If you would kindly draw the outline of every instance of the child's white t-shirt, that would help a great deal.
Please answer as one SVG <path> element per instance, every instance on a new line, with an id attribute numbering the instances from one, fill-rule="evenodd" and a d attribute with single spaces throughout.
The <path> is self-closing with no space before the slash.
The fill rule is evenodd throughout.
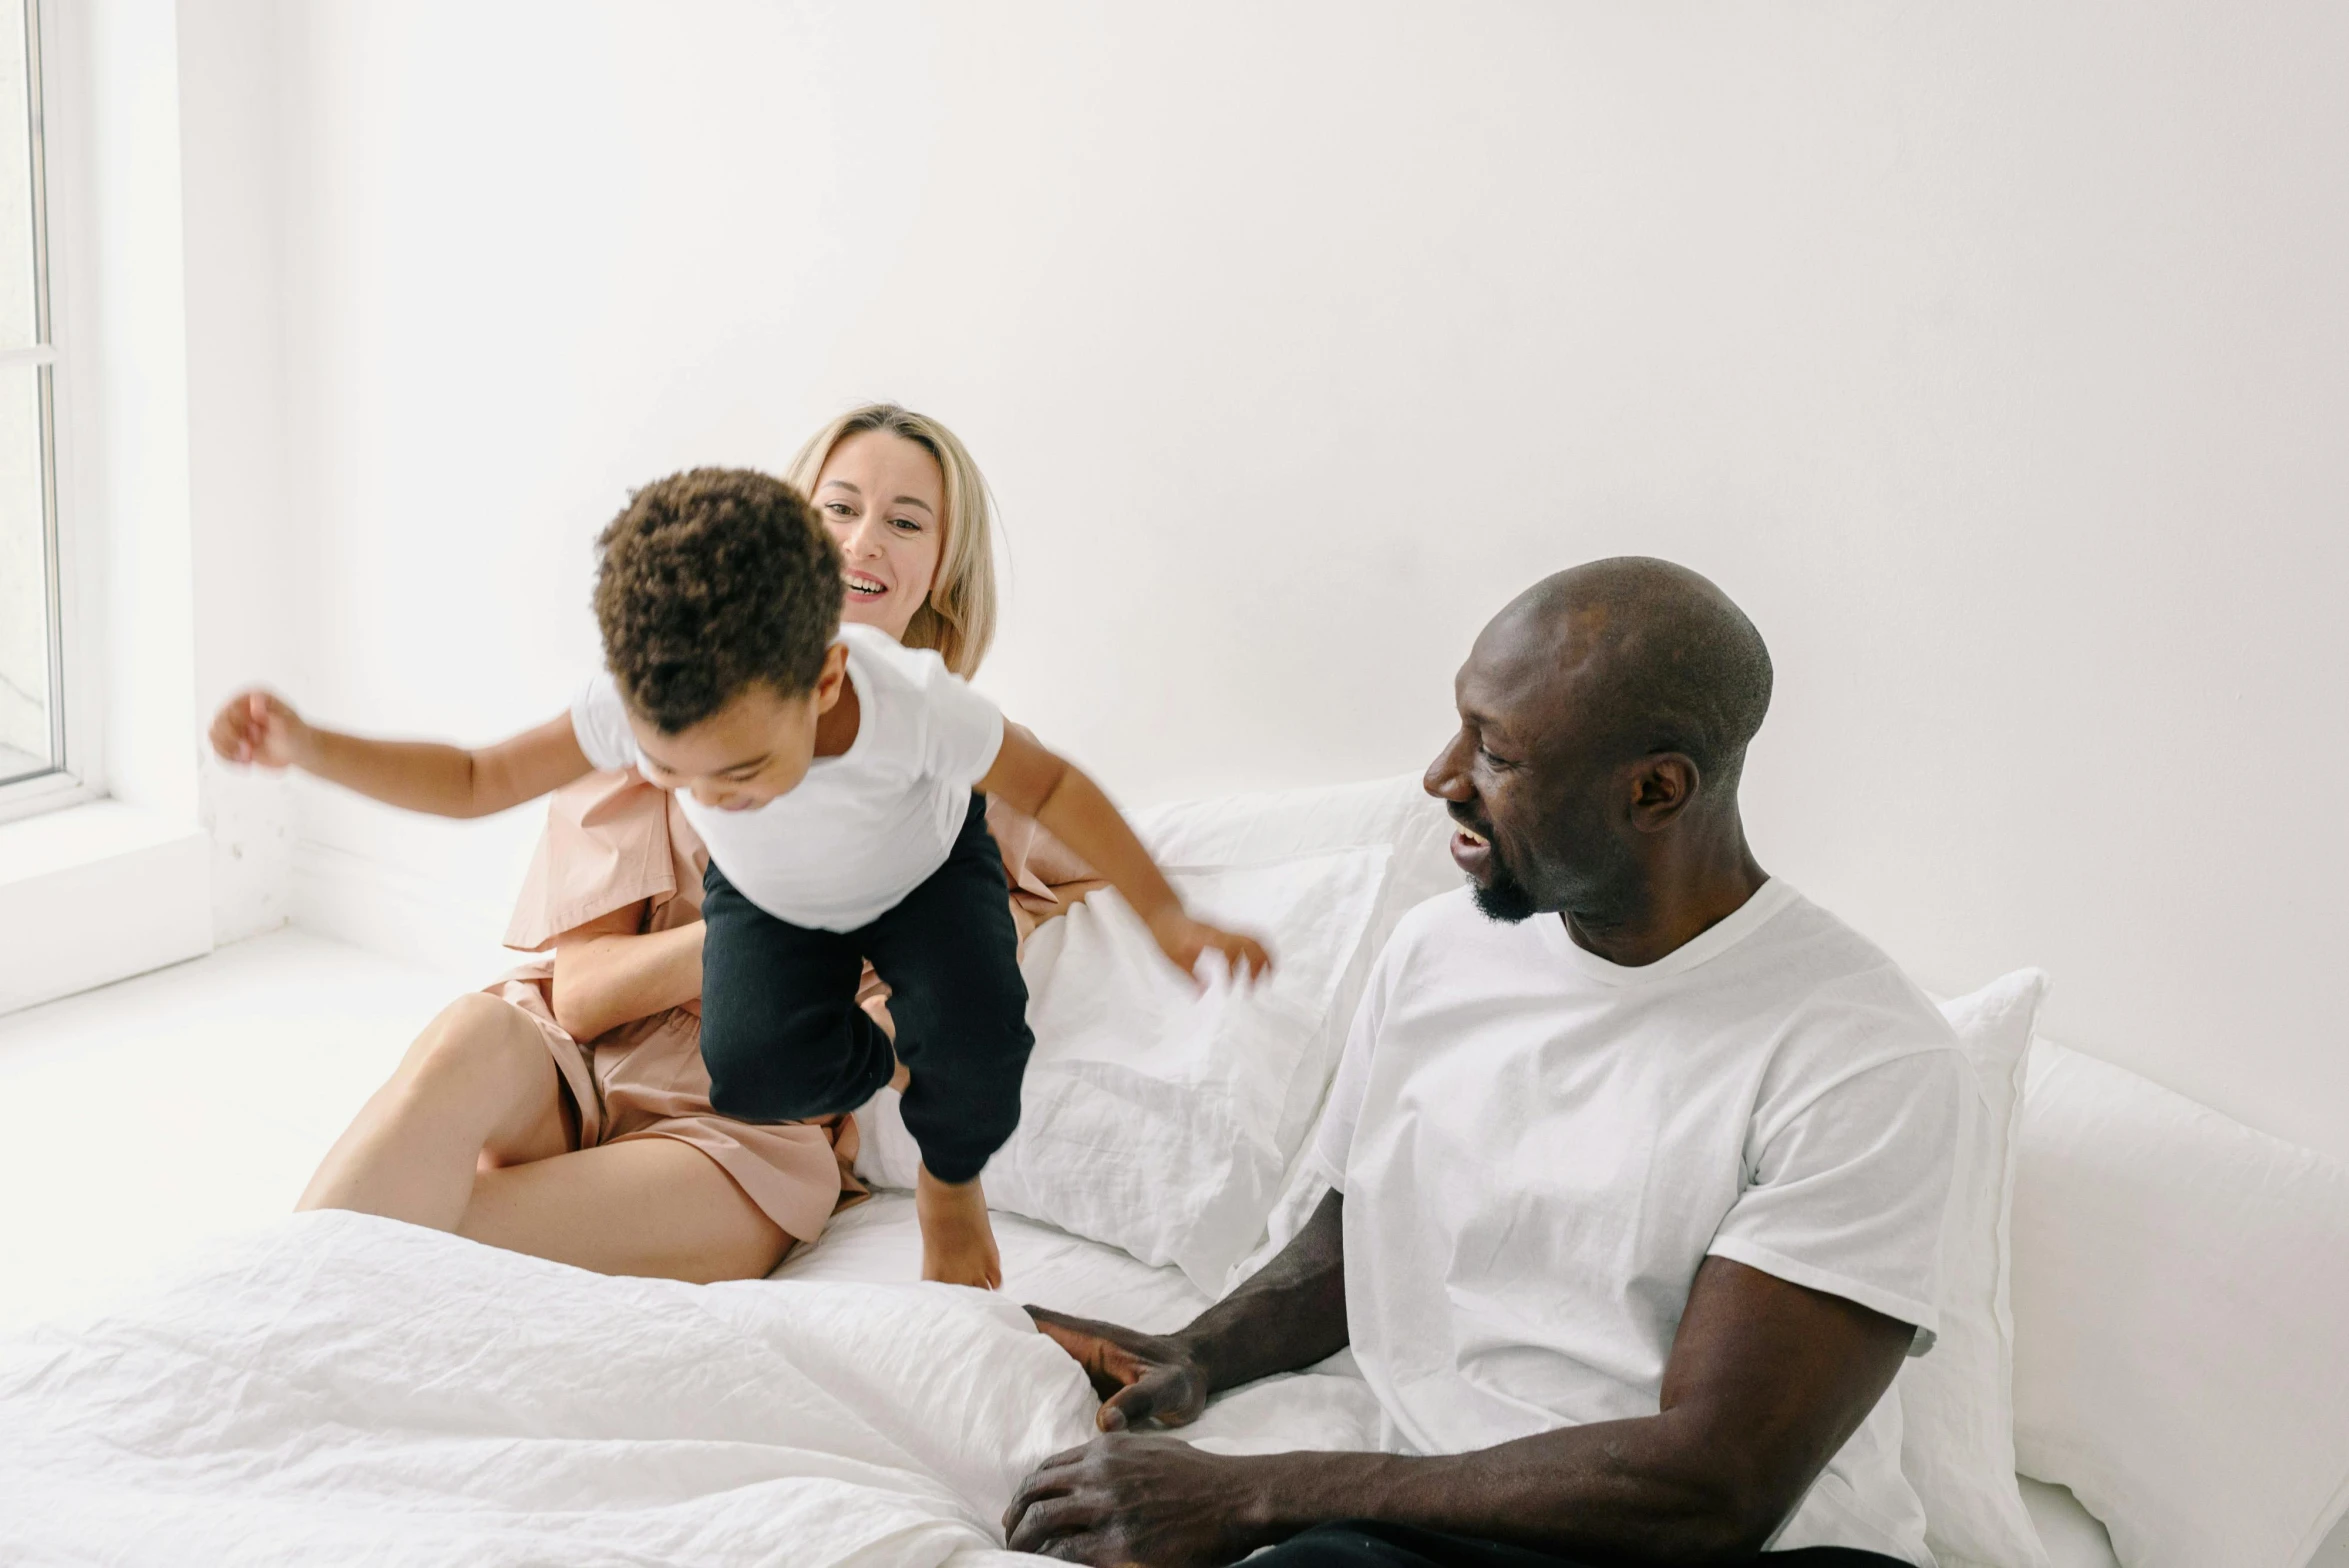
<path id="1" fill-rule="evenodd" d="M 946 669 L 936 651 L 908 649 L 879 629 L 848 623 L 839 633 L 859 707 L 859 731 L 846 754 L 813 760 L 801 785 L 754 811 L 725 811 L 704 806 L 679 790 L 680 806 L 728 881 L 757 907 L 796 926 L 846 932 L 863 927 L 906 897 L 944 863 L 964 824 L 976 783 L 993 767 L 1005 729 L 999 708 Z M 572 702 L 572 723 L 582 751 L 598 769 L 635 766 L 640 756 L 615 680 L 601 671 Z"/>
<path id="2" fill-rule="evenodd" d="M 1417 906 L 1396 929 L 1367 985 L 1313 1149 L 1324 1174 L 1345 1193 L 1344 1252 L 1351 1351 L 1391 1422 L 1391 1445 L 1432 1454 L 1470 1451 L 1563 1426 L 1651 1416 L 1695 1272 L 1716 1255 L 1913 1325 L 1912 1354 L 1929 1347 L 1937 1324 L 1939 1242 L 1970 1079 L 1949 1026 L 1888 956 L 1775 878 L 1732 914 L 1654 965 L 1622 968 L 1576 946 L 1555 914 L 1506 925 L 1487 920 L 1463 890 Z M 1772 1546 L 1841 1545 L 1926 1564 L 1922 1508 L 1900 1469 L 1900 1413 L 1889 1390 L 1822 1472 Z"/>

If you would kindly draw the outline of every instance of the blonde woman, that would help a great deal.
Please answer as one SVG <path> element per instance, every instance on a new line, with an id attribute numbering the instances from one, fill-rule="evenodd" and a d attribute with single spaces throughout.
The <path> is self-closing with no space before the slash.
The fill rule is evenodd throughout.
<path id="1" fill-rule="evenodd" d="M 558 791 L 506 941 L 539 956 L 486 991 L 459 998 L 434 1019 L 320 1164 L 298 1206 L 372 1212 L 602 1272 L 707 1281 L 762 1276 L 796 1243 L 814 1241 L 840 1203 L 863 1192 L 851 1173 L 856 1129 L 847 1116 L 790 1125 L 740 1123 L 713 1110 L 700 1051 L 702 845 L 669 794 L 628 770 L 592 774 Z M 957 675 L 970 676 L 992 640 L 996 606 L 988 489 L 965 448 L 942 424 L 893 405 L 867 405 L 836 418 L 802 448 L 786 477 L 816 505 L 844 552 L 844 618 L 882 628 L 909 645 L 935 649 Z M 1032 824 L 996 809 L 989 817 L 1005 856 L 1021 935 L 1095 884 Z M 885 991 L 868 977 L 864 1002 L 886 1024 Z"/>

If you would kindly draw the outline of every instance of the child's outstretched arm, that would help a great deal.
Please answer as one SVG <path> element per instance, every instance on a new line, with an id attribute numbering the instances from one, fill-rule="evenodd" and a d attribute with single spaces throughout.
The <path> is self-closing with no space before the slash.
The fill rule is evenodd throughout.
<path id="1" fill-rule="evenodd" d="M 1104 877 L 1142 918 L 1169 960 L 1189 975 L 1204 951 L 1220 951 L 1235 975 L 1269 973 L 1272 960 L 1257 940 L 1191 919 L 1171 886 L 1109 799 L 1085 773 L 1041 745 L 1022 728 L 1007 722 L 998 758 L 977 787 L 1036 819 Z"/>
<path id="2" fill-rule="evenodd" d="M 312 727 L 285 701 L 265 691 L 248 689 L 225 702 L 210 727 L 209 738 L 215 752 L 228 762 L 274 770 L 293 766 L 387 804 L 446 817 L 471 818 L 490 815 L 543 795 L 591 771 L 591 765 L 579 747 L 568 713 L 492 746 L 471 750 L 437 743 L 375 740 Z"/>

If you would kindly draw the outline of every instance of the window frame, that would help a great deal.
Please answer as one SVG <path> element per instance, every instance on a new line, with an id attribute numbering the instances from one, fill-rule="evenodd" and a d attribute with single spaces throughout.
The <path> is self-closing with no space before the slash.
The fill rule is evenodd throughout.
<path id="1" fill-rule="evenodd" d="M 75 291 L 68 264 L 80 249 L 70 242 L 75 139 L 56 95 L 60 55 L 53 0 L 25 0 L 25 10 L 36 343 L 25 348 L 0 350 L 0 366 L 30 365 L 38 369 L 47 628 L 51 765 L 47 770 L 0 784 L 0 824 L 100 799 L 106 793 L 100 764 L 102 729 L 95 679 L 94 584 L 79 551 L 70 412 L 79 389 L 71 351 L 78 337 L 71 317 Z"/>

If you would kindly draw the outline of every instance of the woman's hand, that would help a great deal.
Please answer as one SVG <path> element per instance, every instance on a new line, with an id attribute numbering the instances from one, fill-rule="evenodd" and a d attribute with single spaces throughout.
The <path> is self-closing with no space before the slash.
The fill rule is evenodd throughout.
<path id="1" fill-rule="evenodd" d="M 269 692 L 252 688 L 231 698 L 222 706 L 209 729 L 209 738 L 214 751 L 226 761 L 275 771 L 301 764 L 311 730 L 291 705 Z"/>
<path id="2" fill-rule="evenodd" d="M 1236 982 L 1262 978 L 1270 973 L 1273 965 L 1265 948 L 1255 938 L 1216 927 L 1189 917 L 1178 905 L 1165 910 L 1148 923 L 1151 934 L 1171 962 L 1179 969 L 1197 979 L 1197 967 L 1202 956 L 1209 951 L 1219 952 Z"/>
<path id="3" fill-rule="evenodd" d="M 1030 1305 L 1024 1309 L 1039 1328 L 1080 1364 L 1103 1402 L 1096 1424 L 1104 1432 L 1118 1432 L 1152 1418 L 1169 1427 L 1191 1423 L 1203 1412 L 1210 1388 L 1208 1373 L 1182 1339 L 1171 1336 L 1150 1335 L 1105 1322 L 1074 1317 Z"/>

